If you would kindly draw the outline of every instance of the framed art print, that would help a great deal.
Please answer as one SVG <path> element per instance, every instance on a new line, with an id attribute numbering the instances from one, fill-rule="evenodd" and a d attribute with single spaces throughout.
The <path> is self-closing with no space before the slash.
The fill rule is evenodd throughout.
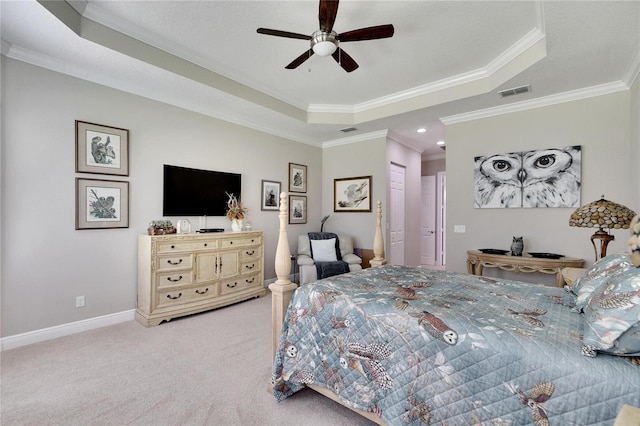
<path id="1" fill-rule="evenodd" d="M 307 223 L 307 197 L 298 195 L 289 195 L 289 224 L 303 224 Z"/>
<path id="2" fill-rule="evenodd" d="M 107 180 L 76 178 L 76 230 L 95 229 L 125 228 L 129 228 L 129 182 Z"/>
<path id="3" fill-rule="evenodd" d="M 372 176 L 357 177 L 334 179 L 334 212 L 371 212 L 371 204 Z"/>
<path id="4" fill-rule="evenodd" d="M 128 156 L 129 148 L 129 131 L 125 129 L 80 121 L 76 120 L 76 172 L 114 175 L 125 176 L 129 176 L 129 160 Z"/>
<path id="5" fill-rule="evenodd" d="M 261 210 L 267 210 L 279 211 L 279 200 L 281 189 L 281 183 L 276 181 L 262 180 L 262 191 L 261 206 Z"/>
<path id="6" fill-rule="evenodd" d="M 289 163 L 289 192 L 307 193 L 307 166 L 293 163 Z"/>
<path id="7" fill-rule="evenodd" d="M 474 157 L 474 208 L 578 208 L 581 204 L 582 171 L 581 145 L 539 149 Z"/>

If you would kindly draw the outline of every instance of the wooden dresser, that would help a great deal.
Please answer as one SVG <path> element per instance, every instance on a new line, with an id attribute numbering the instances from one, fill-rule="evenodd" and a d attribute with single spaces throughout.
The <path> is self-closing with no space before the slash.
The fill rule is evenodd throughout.
<path id="1" fill-rule="evenodd" d="M 155 236 L 140 235 L 138 241 L 138 286 L 136 320 L 147 327 L 156 325 L 174 318 L 220 307 L 255 297 L 263 296 L 267 293 L 264 284 L 264 248 L 263 233 L 259 231 L 245 232 L 159 235 Z"/>

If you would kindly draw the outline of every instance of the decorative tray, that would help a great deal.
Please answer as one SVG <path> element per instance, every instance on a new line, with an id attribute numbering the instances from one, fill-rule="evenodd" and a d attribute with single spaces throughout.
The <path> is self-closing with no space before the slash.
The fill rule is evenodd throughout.
<path id="1" fill-rule="evenodd" d="M 504 255 L 510 252 L 508 250 L 492 249 L 479 249 L 480 252 L 487 254 L 493 254 Z"/>
<path id="2" fill-rule="evenodd" d="M 536 252 L 528 252 L 528 254 L 535 258 L 557 259 L 559 259 L 565 256 L 564 255 L 552 253 Z"/>

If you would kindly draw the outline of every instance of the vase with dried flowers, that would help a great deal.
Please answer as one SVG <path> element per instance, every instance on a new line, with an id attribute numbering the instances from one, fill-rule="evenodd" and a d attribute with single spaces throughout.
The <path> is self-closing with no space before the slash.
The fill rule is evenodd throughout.
<path id="1" fill-rule="evenodd" d="M 248 209 L 243 206 L 241 202 L 239 202 L 234 194 L 226 193 L 228 197 L 227 206 L 226 216 L 231 222 L 231 227 L 232 231 L 241 231 L 243 227 L 243 220 L 247 214 Z"/>

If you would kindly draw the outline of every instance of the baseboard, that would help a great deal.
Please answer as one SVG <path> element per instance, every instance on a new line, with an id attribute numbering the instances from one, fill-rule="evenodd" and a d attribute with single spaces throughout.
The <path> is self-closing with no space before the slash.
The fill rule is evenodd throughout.
<path id="1" fill-rule="evenodd" d="M 94 318 L 33 331 L 17 335 L 0 338 L 0 351 L 7 350 L 53 339 L 106 326 L 128 321 L 135 320 L 135 310 L 125 311 Z M 278 280 L 275 278 L 270 280 L 264 280 L 265 288 L 269 284 Z M 293 274 L 290 278 L 296 278 Z"/>
<path id="2" fill-rule="evenodd" d="M 131 310 L 125 311 L 66 324 L 33 331 L 12 336 L 5 337 L 0 339 L 0 350 L 2 351 L 45 341 L 73 334 L 119 323 L 134 320 L 135 318 L 135 309 Z"/>

